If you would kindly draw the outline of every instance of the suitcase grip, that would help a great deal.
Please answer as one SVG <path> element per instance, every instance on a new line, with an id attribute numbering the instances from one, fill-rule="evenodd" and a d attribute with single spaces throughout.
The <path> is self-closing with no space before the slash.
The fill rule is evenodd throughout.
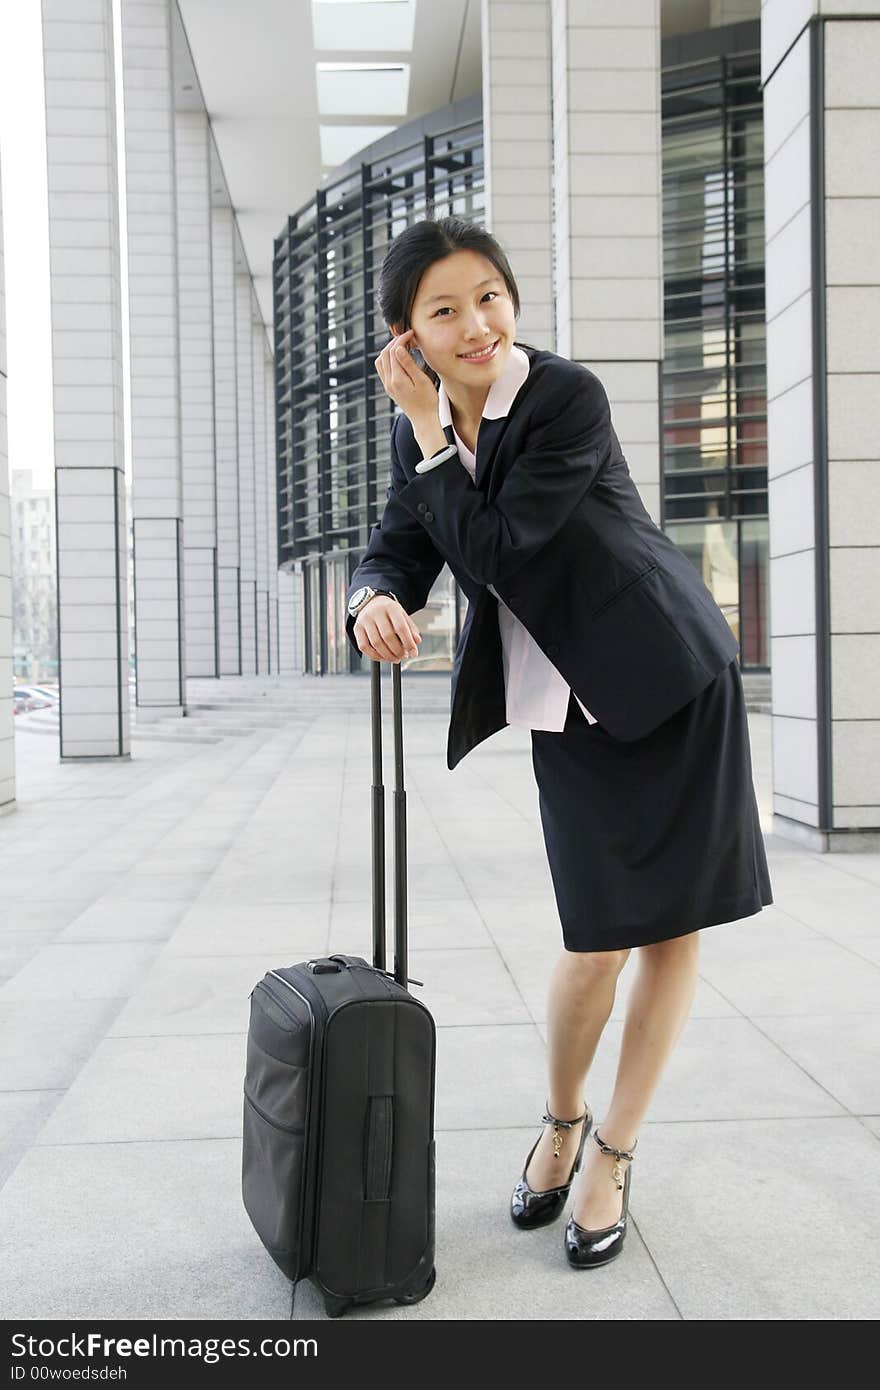
<path id="1" fill-rule="evenodd" d="M 393 1146 L 393 1097 L 389 1095 L 370 1096 L 366 1125 L 364 1195 L 366 1200 L 383 1201 L 389 1198 L 391 1185 L 391 1169 Z"/>
<path id="2" fill-rule="evenodd" d="M 404 785 L 401 675 L 399 663 L 391 663 L 392 705 L 395 774 L 394 807 L 394 979 L 405 988 L 408 976 L 406 795 Z M 381 709 L 381 663 L 375 660 L 371 665 L 371 707 L 373 782 L 372 787 L 372 825 L 373 871 L 372 886 L 373 927 L 373 963 L 376 969 L 386 970 L 385 833 Z"/>

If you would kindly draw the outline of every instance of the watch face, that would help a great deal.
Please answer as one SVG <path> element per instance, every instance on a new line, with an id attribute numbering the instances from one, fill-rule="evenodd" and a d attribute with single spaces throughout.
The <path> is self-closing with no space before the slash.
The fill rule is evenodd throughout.
<path id="1" fill-rule="evenodd" d="M 349 610 L 352 611 L 357 608 L 360 603 L 365 599 L 369 590 L 369 586 L 362 586 L 353 593 L 349 602 Z"/>

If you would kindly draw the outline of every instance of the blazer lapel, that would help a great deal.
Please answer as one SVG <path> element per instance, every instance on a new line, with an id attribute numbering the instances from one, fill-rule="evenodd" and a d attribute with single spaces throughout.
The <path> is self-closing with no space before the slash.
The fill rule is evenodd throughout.
<path id="1" fill-rule="evenodd" d="M 496 447 L 509 416 L 502 416 L 497 418 L 483 418 L 478 431 L 474 482 L 477 487 L 481 487 L 489 465 L 496 451 Z"/>
<path id="2" fill-rule="evenodd" d="M 487 467 L 506 418 L 490 419 L 483 417 L 478 431 L 474 480 L 475 486 L 480 487 L 482 479 Z M 449 443 L 455 445 L 456 441 L 452 424 L 442 427 Z"/>

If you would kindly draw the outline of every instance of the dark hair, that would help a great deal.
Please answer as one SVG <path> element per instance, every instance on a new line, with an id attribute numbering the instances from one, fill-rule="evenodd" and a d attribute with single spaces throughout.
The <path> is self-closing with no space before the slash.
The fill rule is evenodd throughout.
<path id="1" fill-rule="evenodd" d="M 494 265 L 504 281 L 512 300 L 515 317 L 520 315 L 520 300 L 517 286 L 505 252 L 492 234 L 482 227 L 460 218 L 450 216 L 435 220 L 422 220 L 407 227 L 392 241 L 385 255 L 380 272 L 377 296 L 379 308 L 386 325 L 399 324 L 404 332 L 411 326 L 410 316 L 419 285 L 425 272 L 433 263 L 461 250 L 470 250 L 482 255 Z M 436 374 L 426 367 L 426 371 L 437 381 Z"/>

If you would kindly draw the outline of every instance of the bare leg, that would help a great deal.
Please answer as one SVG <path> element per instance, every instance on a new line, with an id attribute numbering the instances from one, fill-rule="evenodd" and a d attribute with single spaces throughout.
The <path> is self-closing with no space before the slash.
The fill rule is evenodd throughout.
<path id="1" fill-rule="evenodd" d="M 629 950 L 602 952 L 563 952 L 552 973 L 548 1003 L 549 1086 L 547 1098 L 550 1113 L 561 1119 L 571 1120 L 584 1112 L 584 1081 L 594 1056 L 603 1029 L 613 1006 L 618 976 L 628 957 Z M 562 1145 L 558 1158 L 554 1157 L 551 1126 L 546 1126 L 528 1167 L 527 1180 L 534 1191 L 547 1191 L 567 1182 L 581 1136 L 579 1124 L 572 1130 L 560 1130 Z"/>
<path id="2" fill-rule="evenodd" d="M 697 981 L 700 932 L 639 948 L 638 969 L 627 1004 L 627 1011 L 613 1095 L 607 1116 L 596 1124 L 601 1138 L 609 1145 L 631 1151 L 644 1117 L 668 1059 L 689 1014 Z M 620 1217 L 623 1199 L 611 1175 L 614 1157 L 603 1154 L 591 1137 L 587 1144 L 575 1195 L 574 1220 L 587 1230 L 598 1230 L 614 1224 Z"/>

